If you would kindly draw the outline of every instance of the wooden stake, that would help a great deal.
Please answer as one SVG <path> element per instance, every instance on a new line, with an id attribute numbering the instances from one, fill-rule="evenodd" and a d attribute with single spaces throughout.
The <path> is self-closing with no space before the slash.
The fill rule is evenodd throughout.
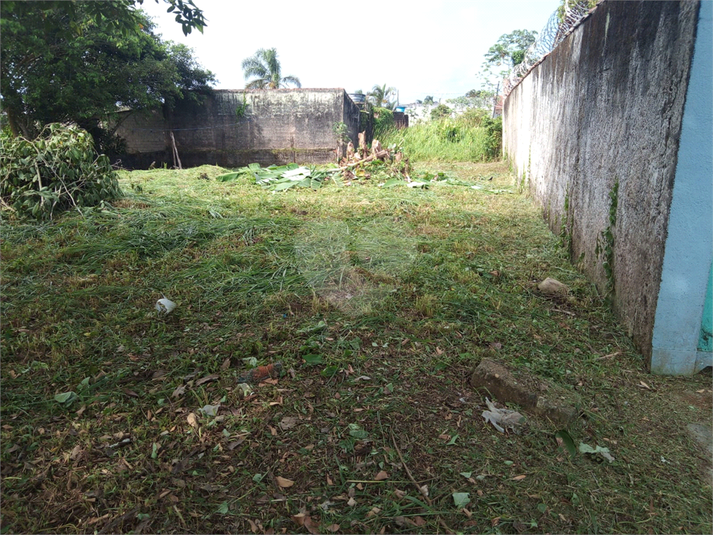
<path id="1" fill-rule="evenodd" d="M 178 169 L 182 169 L 182 165 L 180 159 L 177 149 L 177 148 L 174 135 L 172 131 L 171 130 L 170 135 L 172 143 L 173 155 L 174 163 L 174 167 L 178 166 Z"/>

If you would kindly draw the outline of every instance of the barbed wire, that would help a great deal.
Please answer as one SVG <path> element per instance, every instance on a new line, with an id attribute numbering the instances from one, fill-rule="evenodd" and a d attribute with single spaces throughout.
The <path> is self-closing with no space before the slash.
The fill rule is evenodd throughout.
<path id="1" fill-rule="evenodd" d="M 503 93 L 506 98 L 512 90 L 527 73 L 545 56 L 557 47 L 564 39 L 591 11 L 589 0 L 576 0 L 564 3 L 564 12 L 562 16 L 559 9 L 553 13 L 535 41 L 526 52 L 523 61 L 514 68 L 503 83 Z"/>

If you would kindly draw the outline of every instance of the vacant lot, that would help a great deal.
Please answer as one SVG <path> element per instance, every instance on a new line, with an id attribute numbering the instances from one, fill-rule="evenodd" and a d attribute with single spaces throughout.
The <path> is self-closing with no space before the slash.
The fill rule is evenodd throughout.
<path id="1" fill-rule="evenodd" d="M 271 194 L 244 178 L 227 183 L 214 180 L 225 171 L 215 167 L 123 173 L 121 183 L 126 198 L 104 209 L 65 215 L 48 224 L 3 223 L 2 232 L 2 532 L 381 533 L 407 532 L 522 533 L 711 533 L 711 486 L 703 478 L 706 456 L 686 433 L 686 424 L 712 419 L 710 377 L 674 378 L 647 376 L 644 363 L 615 321 L 604 299 L 568 262 L 557 238 L 547 231 L 531 201 L 516 191 L 504 164 L 444 164 L 435 169 L 451 177 L 425 188 L 379 187 L 375 180 Z M 482 417 L 486 399 L 468 383 L 473 369 L 483 357 L 499 359 L 581 397 L 580 416 L 567 430 L 531 414 L 518 432 L 500 433 Z M 239 382 L 251 366 L 281 362 L 282 374 L 245 387 Z M 570 451 L 556 440 L 557 432 L 578 444 L 606 447 L 612 459 Z M 547 298 L 535 285 L 550 276 L 570 286 L 569 298 Z M 164 296 L 178 305 L 168 316 L 156 312 L 155 305 Z"/>

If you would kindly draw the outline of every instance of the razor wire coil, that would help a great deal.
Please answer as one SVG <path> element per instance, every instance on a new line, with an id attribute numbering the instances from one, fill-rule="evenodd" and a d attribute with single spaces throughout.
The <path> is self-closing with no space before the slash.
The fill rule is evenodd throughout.
<path id="1" fill-rule="evenodd" d="M 565 1 L 563 14 L 558 10 L 553 13 L 533 44 L 526 51 L 523 61 L 514 68 L 503 82 L 503 94 L 506 98 L 512 90 L 527 73 L 548 54 L 554 50 L 565 38 L 591 11 L 589 0 Z"/>

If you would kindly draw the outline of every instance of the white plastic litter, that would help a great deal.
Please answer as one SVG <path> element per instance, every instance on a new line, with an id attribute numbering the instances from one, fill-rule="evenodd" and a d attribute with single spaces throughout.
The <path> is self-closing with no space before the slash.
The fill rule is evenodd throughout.
<path id="1" fill-rule="evenodd" d="M 515 411 L 507 409 L 498 409 L 486 396 L 486 404 L 490 410 L 487 411 L 483 411 L 482 415 L 486 421 L 491 423 L 496 429 L 502 433 L 508 428 L 514 429 L 522 423 L 526 417 Z"/>
<path id="2" fill-rule="evenodd" d="M 163 296 L 163 298 L 158 300 L 155 306 L 156 310 L 160 313 L 168 314 L 175 309 L 177 305 L 172 301 Z"/>
<path id="3" fill-rule="evenodd" d="M 220 404 L 216 405 L 211 405 L 209 404 L 199 408 L 200 413 L 201 412 L 207 416 L 216 416 L 220 407 Z"/>

